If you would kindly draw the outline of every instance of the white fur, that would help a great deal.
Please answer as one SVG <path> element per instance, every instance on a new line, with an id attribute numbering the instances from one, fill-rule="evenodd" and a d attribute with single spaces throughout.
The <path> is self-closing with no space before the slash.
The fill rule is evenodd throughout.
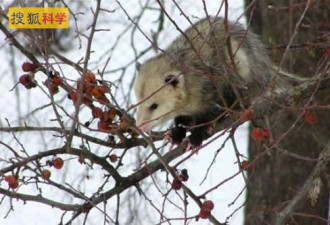
<path id="1" fill-rule="evenodd" d="M 183 76 L 178 74 L 178 71 L 170 71 L 170 66 L 165 59 L 160 58 L 155 61 L 147 63 L 143 65 L 136 79 L 134 87 L 135 94 L 138 102 L 139 103 L 137 111 L 137 126 L 146 133 L 156 126 L 160 125 L 177 116 L 180 112 L 177 106 L 178 101 L 177 100 L 181 98 L 183 94 L 180 87 L 183 82 Z M 170 75 L 176 76 L 180 82 L 176 88 L 169 84 L 165 85 L 165 78 Z M 159 106 L 154 110 L 150 110 L 151 104 L 156 104 Z"/>
<path id="2" fill-rule="evenodd" d="M 234 54 L 235 58 L 234 58 L 237 71 L 239 75 L 243 78 L 245 82 L 248 82 L 252 80 L 250 73 L 250 66 L 247 54 L 246 53 L 243 49 L 242 47 L 239 47 L 239 43 L 233 38 L 231 38 L 232 52 Z M 229 58 L 229 55 L 226 56 Z"/>

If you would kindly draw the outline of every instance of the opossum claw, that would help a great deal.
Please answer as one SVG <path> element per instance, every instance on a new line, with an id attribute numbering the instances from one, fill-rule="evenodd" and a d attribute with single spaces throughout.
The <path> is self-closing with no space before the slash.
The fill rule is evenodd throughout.
<path id="1" fill-rule="evenodd" d="M 187 142 L 187 145 L 184 151 L 186 152 L 190 150 L 194 151 L 197 150 L 196 153 L 198 153 L 198 149 L 200 148 L 202 144 L 196 145 L 192 144 L 190 138 L 188 137 L 186 138 L 184 138 L 183 143 L 186 142 Z"/>

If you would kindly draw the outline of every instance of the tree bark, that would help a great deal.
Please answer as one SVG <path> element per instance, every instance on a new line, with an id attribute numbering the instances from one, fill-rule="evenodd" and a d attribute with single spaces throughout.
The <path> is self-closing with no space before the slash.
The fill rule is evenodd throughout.
<path id="1" fill-rule="evenodd" d="M 317 116 L 317 124 L 309 124 L 300 119 L 296 124 L 295 122 L 303 110 L 303 104 L 290 109 L 284 109 L 272 115 L 263 121 L 263 125 L 268 127 L 271 131 L 273 140 L 278 140 L 286 131 L 291 130 L 276 147 L 271 150 L 256 162 L 248 171 L 248 186 L 245 219 L 245 225 L 274 224 L 278 225 L 291 224 L 308 225 L 327 224 L 329 197 L 329 168 L 324 157 L 329 151 L 326 147 L 330 138 L 330 109 L 312 108 Z M 306 77 L 317 76 L 316 71 L 321 68 L 321 60 L 326 60 L 326 49 L 330 49 L 329 44 L 330 34 L 329 30 L 330 12 L 330 5 L 329 1 L 271 0 L 257 0 L 255 6 L 248 8 L 247 18 L 251 20 L 250 29 L 253 29 L 270 48 L 270 54 L 275 62 L 280 63 L 287 45 L 295 30 L 297 31 L 296 36 L 288 53 L 284 55 L 282 67 L 289 71 Z M 270 143 L 257 143 L 250 138 L 249 147 L 249 154 L 251 159 L 255 159 L 262 152 L 266 150 L 265 146 L 270 146 Z M 330 91 L 325 90 L 317 92 L 311 105 L 329 105 Z M 246 7 L 252 4 L 253 0 L 245 0 Z M 315 201 L 312 197 L 312 189 L 316 193 Z"/>

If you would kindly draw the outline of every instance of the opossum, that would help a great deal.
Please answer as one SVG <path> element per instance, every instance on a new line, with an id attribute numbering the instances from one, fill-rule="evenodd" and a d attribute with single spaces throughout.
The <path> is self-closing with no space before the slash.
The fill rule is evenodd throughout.
<path id="1" fill-rule="evenodd" d="M 259 39 L 257 35 L 250 30 L 245 30 L 240 24 L 228 23 L 228 33 L 225 28 L 224 19 L 219 17 L 209 17 L 201 20 L 182 33 L 178 38 L 171 43 L 167 49 L 157 56 L 148 60 L 140 67 L 134 86 L 135 95 L 139 104 L 137 110 L 137 125 L 142 131 L 147 132 L 173 118 L 175 125 L 170 131 L 172 142 L 179 143 L 185 138 L 187 127 L 191 133 L 188 141 L 194 146 L 200 146 L 203 140 L 211 135 L 209 131 L 210 125 L 220 121 L 229 113 L 249 106 L 260 96 L 264 96 L 290 87 L 288 80 L 295 80 L 295 76 L 278 69 L 271 61 L 264 46 Z"/>

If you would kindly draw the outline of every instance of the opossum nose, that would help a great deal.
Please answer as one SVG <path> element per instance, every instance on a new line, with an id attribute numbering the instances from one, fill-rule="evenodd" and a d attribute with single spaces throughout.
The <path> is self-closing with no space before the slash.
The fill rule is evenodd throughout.
<path id="1" fill-rule="evenodd" d="M 143 125 L 139 126 L 139 129 L 143 131 L 144 132 L 148 132 L 147 126 L 146 125 Z"/>
<path id="2" fill-rule="evenodd" d="M 148 132 L 152 130 L 152 127 L 153 129 L 152 123 L 148 122 L 145 120 L 138 120 L 136 124 L 136 125 L 140 130 L 144 132 Z"/>
<path id="3" fill-rule="evenodd" d="M 152 127 L 151 127 L 147 124 L 143 124 L 139 126 L 138 126 L 140 130 L 142 130 L 144 132 L 149 132 L 150 131 Z"/>
<path id="4" fill-rule="evenodd" d="M 144 132 L 148 132 L 148 127 L 146 123 L 145 122 L 145 121 L 138 120 L 136 123 L 136 126 L 141 130 Z"/>

